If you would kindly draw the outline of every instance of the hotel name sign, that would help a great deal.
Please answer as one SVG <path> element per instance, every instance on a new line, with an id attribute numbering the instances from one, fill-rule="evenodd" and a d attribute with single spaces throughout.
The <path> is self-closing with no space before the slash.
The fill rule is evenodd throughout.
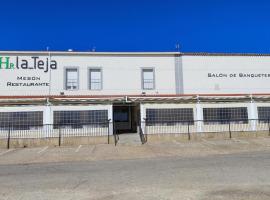
<path id="1" fill-rule="evenodd" d="M 58 66 L 58 64 L 56 60 L 50 59 L 48 57 L 44 57 L 40 58 L 39 56 L 35 56 L 23 57 L 15 56 L 11 57 L 7 56 L 0 56 L 0 76 L 4 74 L 1 71 L 7 70 L 10 71 L 14 71 L 15 78 L 14 76 L 10 77 L 1 77 L 0 81 L 5 79 L 6 78 L 10 78 L 4 83 L 0 83 L 0 86 L 13 87 L 47 87 L 51 84 L 47 81 L 49 80 L 44 80 L 46 77 L 46 73 L 47 75 L 50 70 L 52 71 L 57 70 Z M 18 72 L 18 70 L 28 71 L 22 76 Z M 34 72 L 32 77 L 30 70 Z M 40 75 L 40 73 L 44 73 L 44 75 Z"/>
<path id="2" fill-rule="evenodd" d="M 35 69 L 44 71 L 46 74 L 50 69 L 54 70 L 57 69 L 57 62 L 54 60 L 49 60 L 49 58 L 44 59 L 40 59 L 39 56 L 31 56 L 29 60 L 23 59 L 22 59 L 18 56 L 15 57 L 15 62 L 11 62 L 11 61 L 10 57 L 4 57 L 0 56 L 0 69 Z"/>

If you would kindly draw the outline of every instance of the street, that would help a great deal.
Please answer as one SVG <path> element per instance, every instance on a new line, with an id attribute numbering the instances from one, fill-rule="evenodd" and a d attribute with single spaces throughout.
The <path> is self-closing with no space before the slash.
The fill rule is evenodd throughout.
<path id="1" fill-rule="evenodd" d="M 162 199 L 207 200 L 211 199 L 252 200 L 256 199 L 261 200 L 270 199 L 270 150 L 216 155 L 185 157 L 180 157 L 174 156 L 166 157 L 131 159 L 119 160 L 75 161 L 56 163 L 16 164 L 0 165 L 0 199 L 5 200 L 9 199 L 16 200 L 39 200 L 48 199 L 83 200 L 90 199 L 107 200 L 111 199 L 124 200 L 143 199 L 147 200 Z"/>

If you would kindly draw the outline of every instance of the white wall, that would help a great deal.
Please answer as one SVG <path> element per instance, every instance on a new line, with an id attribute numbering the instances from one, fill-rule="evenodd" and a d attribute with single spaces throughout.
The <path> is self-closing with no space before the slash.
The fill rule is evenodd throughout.
<path id="1" fill-rule="evenodd" d="M 266 93 L 270 93 L 270 56 L 228 56 L 209 55 L 205 56 L 201 55 L 182 55 L 180 60 L 175 58 L 176 54 L 105 54 L 84 54 L 80 53 L 76 54 L 52 53 L 51 55 L 37 52 L 31 53 L 22 52 L 20 53 L 8 53 L 1 52 L 2 62 L 5 61 L 6 56 L 10 56 L 10 63 L 16 63 L 16 56 L 19 56 L 19 60 L 25 59 L 29 61 L 29 66 L 33 65 L 32 56 L 39 56 L 39 60 L 55 60 L 58 65 L 58 69 L 47 72 L 39 69 L 4 69 L 4 63 L 0 72 L 0 91 L 1 95 L 48 95 L 50 90 L 52 95 L 59 95 L 61 91 L 68 95 L 129 95 L 133 94 L 138 95 L 145 91 L 148 94 L 173 94 L 177 93 L 192 94 L 209 94 Z M 64 71 L 65 67 L 79 67 L 79 90 L 73 91 L 66 91 L 64 88 Z M 91 67 L 101 67 L 103 72 L 103 89 L 99 91 L 88 90 L 88 69 Z M 148 68 L 151 67 L 155 68 L 155 89 L 143 91 L 141 87 L 141 69 L 144 67 Z M 51 87 L 47 86 L 7 86 L 7 82 L 18 83 L 47 83 L 51 82 Z M 28 80 L 17 80 L 19 77 L 37 77 L 41 79 L 34 81 Z M 240 77 L 240 73 L 257 75 L 262 73 L 261 77 Z M 223 74 L 228 77 L 208 77 L 209 72 L 212 75 Z M 177 78 L 178 75 L 182 77 Z"/>
<path id="2" fill-rule="evenodd" d="M 141 68 L 146 67 L 151 67 L 155 68 L 155 90 L 147 90 L 145 94 L 168 94 L 175 93 L 175 76 L 174 72 L 175 64 L 175 60 L 174 55 L 95 55 L 51 55 L 51 60 L 57 61 L 58 65 L 57 70 L 51 70 L 51 95 L 59 95 L 61 91 L 68 95 L 81 95 L 124 94 L 140 94 L 144 91 L 141 88 Z M 49 82 L 50 76 L 50 72 L 44 72 L 44 70 L 36 69 L 0 69 L 0 93 L 4 95 L 49 95 L 49 86 L 37 87 L 32 86 L 30 87 L 19 86 L 15 87 L 7 87 L 7 82 L 21 82 L 25 83 L 34 82 Z M 79 67 L 79 91 L 64 91 L 64 67 Z M 88 88 L 88 69 L 91 67 L 101 67 L 103 72 L 103 89 L 100 91 L 90 91 Z M 17 76 L 30 77 L 40 77 L 41 80 L 37 81 L 18 81 Z M 29 60 L 30 65 L 34 65 L 31 59 L 31 54 L 24 55 L 19 55 L 20 59 Z M 10 62 L 16 63 L 16 54 L 5 55 L 1 53 L 0 57 L 10 56 Z M 40 56 L 37 54 L 41 60 L 45 60 L 49 57 L 45 55 Z"/>
<path id="3" fill-rule="evenodd" d="M 185 94 L 227 94 L 248 93 L 246 94 L 255 93 L 270 93 L 269 84 L 270 86 L 270 57 L 264 56 L 199 56 L 185 55 L 182 57 L 183 77 L 183 85 Z M 239 77 L 239 73 L 252 74 L 269 74 L 269 77 Z M 215 74 L 226 74 L 228 77 L 208 77 L 208 73 Z"/>

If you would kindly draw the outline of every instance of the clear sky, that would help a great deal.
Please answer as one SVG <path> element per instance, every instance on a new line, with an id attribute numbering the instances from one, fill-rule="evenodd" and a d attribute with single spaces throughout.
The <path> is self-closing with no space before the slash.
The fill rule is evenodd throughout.
<path id="1" fill-rule="evenodd" d="M 49 0 L 1 0 L 0 5 L 0 37 L 0 50 L 45 50 L 48 45 L 51 50 L 62 50 L 73 49 L 77 51 L 88 51 L 96 46 L 96 51 L 175 51 L 175 43 L 180 42 L 180 51 L 185 52 L 243 52 L 270 53 L 270 1 L 266 0 L 146 0 Z"/>

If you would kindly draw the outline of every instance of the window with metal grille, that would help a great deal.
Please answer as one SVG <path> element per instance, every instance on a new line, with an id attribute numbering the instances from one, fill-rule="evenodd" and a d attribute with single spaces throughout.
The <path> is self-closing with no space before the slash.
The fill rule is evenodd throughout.
<path id="1" fill-rule="evenodd" d="M 257 108 L 258 112 L 258 117 L 260 122 L 268 122 L 270 119 L 270 107 L 259 107 Z"/>
<path id="2" fill-rule="evenodd" d="M 79 85 L 79 81 L 78 70 L 77 68 L 66 68 L 65 71 L 66 69 L 65 78 L 65 89 L 68 90 L 77 90 Z"/>
<path id="3" fill-rule="evenodd" d="M 0 112 L 0 128 L 3 129 L 8 129 L 9 127 L 13 129 L 14 130 L 24 130 L 35 129 L 39 127 L 42 127 L 43 123 L 43 112 L 41 111 L 30 111 L 28 112 Z"/>
<path id="4" fill-rule="evenodd" d="M 188 124 L 193 124 L 194 117 L 193 110 L 192 108 L 163 108 L 159 109 L 146 109 L 146 117 L 147 123 L 151 125 L 152 124 L 162 123 L 163 124 L 172 125 L 177 123 L 181 123 L 185 124 L 190 123 Z"/>
<path id="5" fill-rule="evenodd" d="M 90 110 L 86 111 L 54 111 L 53 115 L 54 123 L 54 127 L 65 126 L 70 126 L 73 128 L 81 128 L 84 126 L 82 125 L 87 125 L 104 126 L 108 119 L 108 111 L 106 110 Z"/>
<path id="6" fill-rule="evenodd" d="M 89 70 L 89 89 L 92 90 L 101 90 L 102 88 L 102 74 L 101 69 L 97 68 L 92 68 L 90 69 Z"/>
<path id="7" fill-rule="evenodd" d="M 225 124 L 229 122 L 229 121 L 233 123 L 248 123 L 248 115 L 247 108 L 245 107 L 228 107 L 226 108 L 203 108 L 203 112 L 204 122 L 206 124 Z"/>
<path id="8" fill-rule="evenodd" d="M 149 90 L 155 89 L 155 82 L 154 69 L 152 68 L 146 68 L 142 69 L 142 89 Z"/>

